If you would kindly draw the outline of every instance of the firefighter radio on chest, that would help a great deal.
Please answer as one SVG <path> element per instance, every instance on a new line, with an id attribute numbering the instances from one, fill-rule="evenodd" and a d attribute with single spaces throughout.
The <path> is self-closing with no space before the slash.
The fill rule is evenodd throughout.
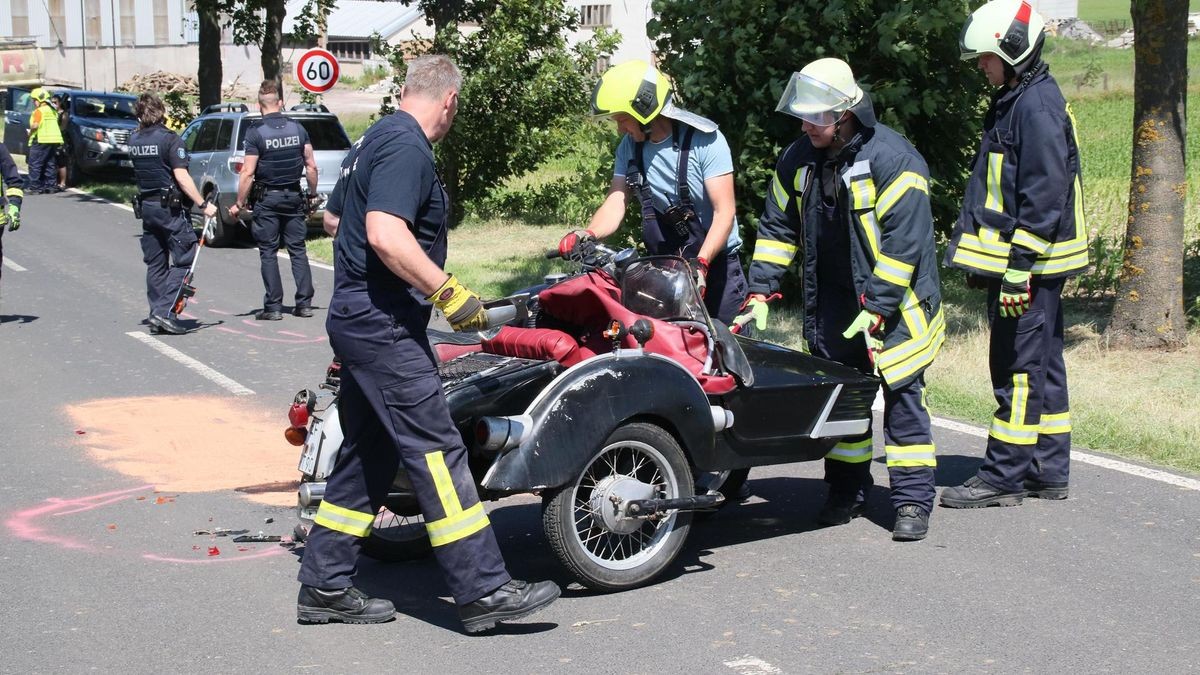
<path id="1" fill-rule="evenodd" d="M 669 231 L 681 237 L 688 237 L 690 230 L 690 224 L 698 222 L 698 216 L 695 211 L 690 205 L 682 203 L 674 203 L 657 219 Z"/>

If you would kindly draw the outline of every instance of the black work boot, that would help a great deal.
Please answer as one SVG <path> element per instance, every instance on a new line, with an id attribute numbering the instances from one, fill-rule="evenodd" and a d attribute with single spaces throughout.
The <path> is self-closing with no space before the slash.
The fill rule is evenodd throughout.
<path id="1" fill-rule="evenodd" d="M 262 321 L 277 321 L 282 320 L 282 313 L 277 310 L 270 310 L 264 309 L 254 313 L 254 319 Z"/>
<path id="2" fill-rule="evenodd" d="M 373 599 L 354 587 L 331 590 L 323 590 L 302 584 L 297 601 L 297 615 L 299 621 L 310 623 L 327 623 L 331 621 L 359 624 L 379 623 L 389 621 L 394 617 L 395 609 L 393 603 L 385 599 Z"/>
<path id="3" fill-rule="evenodd" d="M 838 490 L 831 490 L 825 504 L 817 516 L 817 520 L 821 525 L 834 526 L 848 524 L 855 518 L 862 516 L 865 512 L 865 501 L 859 501 L 855 493 Z"/>
<path id="4" fill-rule="evenodd" d="M 170 318 L 154 315 L 147 317 L 151 327 L 151 334 L 168 334 L 179 335 L 187 333 L 187 329 L 180 325 Z"/>
<path id="5" fill-rule="evenodd" d="M 925 538 L 928 531 L 929 514 L 917 505 L 909 504 L 897 508 L 893 532 L 893 541 L 917 541 Z"/>
<path id="6" fill-rule="evenodd" d="M 940 500 L 941 505 L 950 508 L 978 508 L 992 506 L 1019 506 L 1027 493 L 1023 490 L 1015 492 L 1005 492 L 990 485 L 976 475 L 966 481 L 962 486 L 945 488 L 942 492 Z"/>
<path id="7" fill-rule="evenodd" d="M 552 581 L 530 582 L 511 580 L 489 595 L 460 607 L 459 614 L 467 633 L 475 633 L 491 629 L 500 621 L 520 619 L 541 610 L 559 597 L 561 592 L 558 586 Z"/>
<path id="8" fill-rule="evenodd" d="M 313 309 L 309 306 L 296 306 L 293 311 L 293 314 L 298 317 L 305 318 L 311 318 L 313 315 Z"/>
<path id="9" fill-rule="evenodd" d="M 1026 478 L 1023 485 L 1028 494 L 1027 496 L 1047 500 L 1064 500 L 1068 498 L 1069 490 L 1067 483 L 1047 482 L 1043 482 L 1036 479 Z"/>

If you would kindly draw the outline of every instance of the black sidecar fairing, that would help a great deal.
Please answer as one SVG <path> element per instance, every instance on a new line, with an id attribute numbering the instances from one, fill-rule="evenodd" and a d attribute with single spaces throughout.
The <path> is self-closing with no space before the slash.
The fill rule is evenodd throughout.
<path id="1" fill-rule="evenodd" d="M 841 364 L 768 343 L 737 336 L 736 341 L 753 373 L 752 383 L 715 398 L 734 415 L 734 426 L 718 434 L 712 457 L 693 456 L 701 470 L 722 470 L 820 459 L 842 438 L 863 433 L 870 429 L 872 404 L 879 385 L 878 379 Z"/>

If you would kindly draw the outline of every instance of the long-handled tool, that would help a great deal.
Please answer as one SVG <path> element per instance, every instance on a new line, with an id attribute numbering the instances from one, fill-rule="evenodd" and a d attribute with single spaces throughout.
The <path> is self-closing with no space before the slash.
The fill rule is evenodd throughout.
<path id="1" fill-rule="evenodd" d="M 186 306 L 188 299 L 195 295 L 196 290 L 192 283 L 195 269 L 200 253 L 205 246 L 206 241 L 210 235 L 210 230 L 215 227 L 216 218 L 220 216 L 219 212 L 214 217 L 205 217 L 204 226 L 200 235 L 197 249 L 192 262 L 184 276 L 179 290 L 172 304 L 168 317 L 173 320 L 182 314 Z M 212 198 L 216 204 L 215 192 Z"/>

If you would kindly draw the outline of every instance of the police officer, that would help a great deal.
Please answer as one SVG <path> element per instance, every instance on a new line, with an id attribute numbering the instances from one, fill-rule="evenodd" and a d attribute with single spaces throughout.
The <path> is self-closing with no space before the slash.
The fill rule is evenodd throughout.
<path id="1" fill-rule="evenodd" d="M 326 323 L 331 345 L 343 364 L 340 394 L 344 449 L 328 483 L 307 542 L 299 577 L 298 618 L 303 621 L 385 622 L 395 614 L 392 602 L 368 597 L 352 585 L 362 538 L 367 535 L 401 464 L 413 485 L 435 554 L 468 633 L 486 630 L 500 620 L 516 619 L 543 608 L 560 595 L 553 582 L 529 583 L 510 579 L 485 510 L 478 497 L 461 437 L 450 416 L 426 332 L 432 305 L 442 310 L 454 328 L 480 328 L 487 324 L 480 298 L 442 270 L 447 250 L 448 197 L 436 172 L 431 144 L 446 136 L 457 111 L 461 74 L 446 56 L 432 55 L 410 61 L 398 111 L 376 122 L 350 150 L 327 208 L 339 222 L 335 248 L 335 285 Z"/>
<path id="2" fill-rule="evenodd" d="M 3 235 L 5 231 L 16 231 L 21 225 L 20 212 L 24 194 L 23 188 L 24 182 L 11 155 L 6 147 L 0 144 L 0 272 L 3 267 Z"/>
<path id="3" fill-rule="evenodd" d="M 292 272 L 296 287 L 294 314 L 300 317 L 312 317 L 311 305 L 314 291 L 305 247 L 307 204 L 300 187 L 301 172 L 305 175 L 309 195 L 315 195 L 317 187 L 317 167 L 308 134 L 301 124 L 282 115 L 280 95 L 275 80 L 264 80 L 259 90 L 258 103 L 262 121 L 247 132 L 245 142 L 245 160 L 241 172 L 236 203 L 229 210 L 234 218 L 245 205 L 253 183 L 261 195 L 255 204 L 252 234 L 259 248 L 261 273 L 266 290 L 262 310 L 254 314 L 257 320 L 281 320 L 283 291 L 277 259 L 281 236 L 289 254 Z"/>
<path id="4" fill-rule="evenodd" d="M 151 333 L 183 334 L 187 331 L 168 315 L 194 256 L 198 240 L 187 210 L 197 203 L 206 217 L 214 217 L 218 209 L 200 195 L 188 172 L 188 155 L 177 135 L 163 127 L 165 107 L 156 94 L 142 94 L 134 105 L 139 127 L 129 138 L 129 153 L 133 161 L 138 194 L 135 200 L 142 223 L 143 230 L 140 240 L 147 271 L 147 296 L 150 312 L 148 319 Z"/>
<path id="5" fill-rule="evenodd" d="M 45 88 L 37 87 L 30 94 L 37 104 L 30 117 L 28 167 L 29 171 L 29 192 L 34 193 L 50 193 L 56 191 L 57 181 L 57 169 L 56 154 L 63 141 L 57 112 L 50 104 L 50 94 Z"/>
<path id="6" fill-rule="evenodd" d="M 934 496 L 935 450 L 924 400 L 924 374 L 945 339 L 925 160 L 902 136 L 876 121 L 869 96 L 856 83 L 849 65 L 830 57 L 812 62 L 792 76 L 777 109 L 802 119 L 804 135 L 787 147 L 778 159 L 760 224 L 750 271 L 750 295 L 736 324 L 753 322 L 765 329 L 769 301 L 779 297 L 779 281 L 799 249 L 803 249 L 804 335 L 813 354 L 869 371 L 877 370 L 883 379 L 885 451 L 896 517 L 893 534 L 895 540 L 918 540 L 926 537 Z M 862 514 L 871 484 L 872 436 L 868 433 L 839 442 L 826 457 L 825 470 L 831 492 L 817 519 L 825 525 L 841 525 Z"/>
<path id="7" fill-rule="evenodd" d="M 985 117 L 983 137 L 944 262 L 967 271 L 969 285 L 987 287 L 990 346 L 989 362 L 997 409 L 989 430 L 985 460 L 977 474 L 961 486 L 943 489 L 941 504 L 957 508 L 1020 504 L 1026 495 L 1055 500 L 1068 497 L 1071 422 L 1063 347 L 1063 315 L 1061 295 L 1065 279 L 1083 271 L 1088 265 L 1088 244 L 1082 204 L 1080 157 L 1072 113 L 1041 55 L 1044 38 L 1044 19 L 1022 0 L 992 0 L 970 15 L 959 39 L 963 59 L 974 59 L 996 89 Z"/>
<path id="8" fill-rule="evenodd" d="M 629 198 L 639 202 L 643 219 L 643 241 L 651 255 L 681 255 L 695 261 L 698 282 L 710 315 L 726 323 L 732 320 L 746 295 L 746 281 L 737 252 L 741 244 L 735 214 L 735 199 L 732 158 L 727 141 L 714 122 L 673 105 L 671 84 L 657 69 L 643 61 L 631 61 L 607 69 L 593 92 L 593 115 L 612 117 L 623 136 L 616 150 L 613 179 L 605 201 L 594 214 L 587 229 L 569 232 L 559 243 L 560 254 L 567 255 L 582 240 L 603 239 L 620 228 Z"/>

